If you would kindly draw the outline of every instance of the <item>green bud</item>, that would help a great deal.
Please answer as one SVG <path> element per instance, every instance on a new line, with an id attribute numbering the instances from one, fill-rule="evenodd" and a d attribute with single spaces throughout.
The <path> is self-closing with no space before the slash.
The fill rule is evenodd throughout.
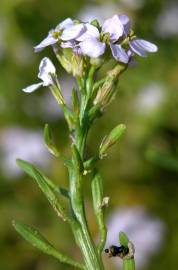
<path id="1" fill-rule="evenodd" d="M 112 70 L 108 71 L 107 76 L 103 83 L 99 88 L 97 92 L 96 96 L 94 100 L 94 105 L 100 104 L 101 107 L 106 107 L 112 100 L 117 92 L 117 84 L 120 74 L 122 74 L 127 67 L 127 66 L 128 65 L 119 63 L 119 64 L 116 65 Z"/>
<path id="2" fill-rule="evenodd" d="M 55 51 L 56 55 L 57 58 L 63 67 L 67 72 L 67 73 L 71 74 L 75 77 L 82 77 L 84 74 L 84 60 L 82 56 L 73 52 L 71 48 L 67 48 L 63 49 L 59 49 Z"/>
<path id="3" fill-rule="evenodd" d="M 109 135 L 104 138 L 100 146 L 99 153 L 100 158 L 102 158 L 106 155 L 108 150 L 112 145 L 116 144 L 121 137 L 124 133 L 126 129 L 126 126 L 124 124 L 120 124 L 114 128 L 109 134 Z"/>

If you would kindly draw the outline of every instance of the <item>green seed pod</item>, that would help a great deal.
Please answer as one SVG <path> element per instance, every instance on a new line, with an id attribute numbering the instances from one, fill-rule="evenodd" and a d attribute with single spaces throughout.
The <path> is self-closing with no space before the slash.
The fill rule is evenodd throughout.
<path id="1" fill-rule="evenodd" d="M 52 153 L 54 156 L 59 157 L 60 155 L 59 151 L 58 150 L 53 141 L 52 134 L 48 124 L 45 124 L 44 131 L 44 140 L 47 147 L 50 153 Z"/>
<path id="2" fill-rule="evenodd" d="M 100 146 L 99 153 L 100 158 L 102 158 L 106 155 L 108 150 L 112 145 L 116 144 L 121 137 L 124 133 L 126 129 L 126 126 L 124 124 L 120 124 L 114 128 L 109 134 L 109 135 L 104 138 Z"/>
<path id="3" fill-rule="evenodd" d="M 77 92 L 78 91 L 74 88 L 73 87 L 72 94 L 72 103 L 74 115 L 75 114 L 78 118 L 80 110 L 80 105 L 79 98 Z"/>
<path id="4" fill-rule="evenodd" d="M 135 270 L 135 262 L 134 258 L 130 258 L 132 259 L 124 259 L 123 262 L 123 270 Z"/>

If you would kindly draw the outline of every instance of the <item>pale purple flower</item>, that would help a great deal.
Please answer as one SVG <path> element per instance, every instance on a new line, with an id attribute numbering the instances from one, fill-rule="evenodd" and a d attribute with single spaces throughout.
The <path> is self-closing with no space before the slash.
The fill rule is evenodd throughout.
<path id="1" fill-rule="evenodd" d="M 42 80 L 42 82 L 34 84 L 31 85 L 23 89 L 21 89 L 25 92 L 30 93 L 36 90 L 42 86 L 49 86 L 53 84 L 52 78 L 51 75 L 55 75 L 56 74 L 56 70 L 53 64 L 49 58 L 45 57 L 41 60 L 39 67 L 39 69 L 38 78 Z"/>
<path id="2" fill-rule="evenodd" d="M 118 61 L 125 63 L 128 63 L 129 59 L 129 57 L 125 51 L 121 46 L 121 45 L 116 44 L 112 44 L 115 43 L 121 37 L 128 34 L 130 27 L 130 21 L 128 17 L 129 16 L 123 15 L 114 15 L 114 16 L 106 20 L 105 21 L 102 27 L 102 30 L 104 34 L 109 34 L 109 43 L 113 57 Z M 81 49 L 82 54 L 87 55 L 87 56 L 96 58 L 104 54 L 106 47 L 106 46 L 105 42 L 100 41 L 100 34 L 98 29 L 94 26 L 90 24 L 85 24 L 87 31 L 76 40 L 81 41 L 79 45 Z"/>
<path id="3" fill-rule="evenodd" d="M 128 63 L 129 59 L 129 54 L 127 53 L 126 52 L 121 46 L 122 45 L 117 45 L 117 44 L 115 45 L 111 43 L 110 42 L 110 46 L 113 57 L 118 61 L 124 63 Z"/>
<path id="4" fill-rule="evenodd" d="M 88 38 L 82 42 L 80 43 L 81 53 L 85 55 L 88 55 L 89 57 L 96 58 L 104 54 L 106 45 L 104 44 L 106 43 L 101 42 L 95 38 L 93 37 L 89 37 L 91 38 Z"/>
<path id="5" fill-rule="evenodd" d="M 109 33 L 110 35 L 110 41 L 113 42 L 117 41 L 119 38 L 123 36 L 124 32 L 124 28 L 123 24 L 118 15 L 114 15 L 114 16 L 108 19 L 103 23 L 102 30 L 105 34 Z"/>
<path id="6" fill-rule="evenodd" d="M 83 55 L 86 55 L 93 58 L 96 58 L 104 54 L 106 45 L 105 44 L 104 42 L 100 42 L 99 40 L 100 36 L 99 30 L 94 26 L 88 23 L 85 24 L 86 29 L 87 29 L 85 33 L 78 38 L 77 39 L 80 43 L 79 42 L 79 46 Z"/>
<path id="7" fill-rule="evenodd" d="M 69 18 L 67 18 L 59 24 L 56 28 L 49 31 L 48 35 L 41 43 L 34 47 L 35 52 L 39 52 L 46 47 L 52 45 L 56 44 L 59 40 L 64 41 L 70 41 L 74 40 L 84 33 L 86 30 L 86 29 L 83 23 L 75 24 L 73 20 Z"/>

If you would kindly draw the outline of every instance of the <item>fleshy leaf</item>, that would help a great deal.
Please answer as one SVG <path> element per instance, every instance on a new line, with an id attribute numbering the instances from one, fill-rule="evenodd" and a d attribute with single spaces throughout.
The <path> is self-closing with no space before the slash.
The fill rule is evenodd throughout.
<path id="1" fill-rule="evenodd" d="M 23 170 L 34 179 L 37 183 L 39 187 L 47 198 L 50 203 L 53 207 L 57 213 L 59 217 L 61 217 L 65 222 L 68 218 L 65 213 L 64 210 L 59 201 L 58 194 L 57 196 L 56 192 L 49 183 L 50 180 L 47 181 L 46 177 L 33 165 L 28 162 L 23 160 L 17 159 L 17 163 L 20 167 Z"/>
<path id="2" fill-rule="evenodd" d="M 43 252 L 56 258 L 63 263 L 66 263 L 73 266 L 83 269 L 84 267 L 81 263 L 77 262 L 71 258 L 60 252 L 55 249 L 41 234 L 41 233 L 32 227 L 23 223 L 19 222 L 13 221 L 13 225 L 16 231 L 26 240 L 31 244 Z"/>

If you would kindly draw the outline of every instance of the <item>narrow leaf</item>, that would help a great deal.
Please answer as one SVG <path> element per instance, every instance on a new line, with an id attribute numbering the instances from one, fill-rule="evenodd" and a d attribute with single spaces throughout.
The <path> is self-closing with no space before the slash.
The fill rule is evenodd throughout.
<path id="1" fill-rule="evenodd" d="M 24 239 L 37 248 L 43 252 L 56 258 L 63 263 L 66 263 L 73 266 L 80 268 L 80 269 L 84 269 L 84 267 L 81 263 L 77 262 L 71 258 L 60 252 L 55 249 L 41 234 L 41 233 L 32 227 L 28 225 L 24 224 L 20 222 L 13 221 L 13 223 L 12 223 L 15 229 Z"/>
<path id="2" fill-rule="evenodd" d="M 57 213 L 64 221 L 67 219 L 68 219 L 64 211 L 64 210 L 59 201 L 58 195 L 56 193 L 55 187 L 50 180 L 45 177 L 35 166 L 31 164 L 26 161 L 18 159 L 17 162 L 17 163 L 20 167 L 23 170 L 34 179 L 37 183 L 39 187 L 45 195 L 50 203 L 53 207 Z"/>

